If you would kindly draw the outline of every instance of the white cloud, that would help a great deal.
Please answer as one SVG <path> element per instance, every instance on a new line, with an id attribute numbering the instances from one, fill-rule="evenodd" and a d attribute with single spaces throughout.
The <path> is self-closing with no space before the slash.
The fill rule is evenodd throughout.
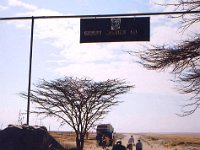
<path id="1" fill-rule="evenodd" d="M 14 7 L 21 7 L 25 8 L 29 10 L 33 10 L 37 9 L 37 6 L 27 3 L 23 2 L 19 0 L 8 0 L 8 5 Z"/>
<path id="2" fill-rule="evenodd" d="M 8 9 L 8 7 L 6 6 L 0 5 L 0 11 L 4 11 Z"/>
<path id="3" fill-rule="evenodd" d="M 37 9 L 26 11 L 28 12 L 18 13 L 18 15 L 25 16 L 50 16 L 63 15 L 62 13 L 52 10 L 48 9 L 41 8 L 37 8 Z"/>
<path id="4" fill-rule="evenodd" d="M 145 91 L 145 93 L 158 93 L 163 94 L 161 93 L 175 94 L 176 92 L 171 88 L 172 86 L 170 81 L 170 75 L 165 73 L 150 71 L 147 70 L 130 61 L 131 57 L 131 56 L 127 54 L 129 56 L 120 56 L 128 59 L 121 61 L 111 61 L 104 63 L 103 62 L 99 63 L 95 63 L 90 62 L 86 63 L 81 63 L 77 62 L 72 64 L 68 64 L 64 66 L 58 67 L 55 71 L 56 74 L 60 76 L 70 76 L 83 77 L 83 76 L 91 78 L 95 80 L 95 81 L 111 79 L 115 78 L 124 79 L 131 84 L 137 85 L 133 92 L 141 92 L 141 93 Z"/>
<path id="5" fill-rule="evenodd" d="M 177 3 L 177 0 L 150 0 L 149 2 L 151 9 L 155 11 L 159 11 L 170 12 L 175 10 L 176 8 L 176 6 L 170 4 L 174 4 Z M 169 4 L 171 5 L 166 5 Z"/>
<path id="6" fill-rule="evenodd" d="M 163 4 L 165 0 L 158 0 L 160 1 L 156 0 L 150 0 L 149 3 L 152 10 L 158 11 L 162 11 L 163 10 L 163 6 L 162 8 L 160 4 Z"/>
<path id="7" fill-rule="evenodd" d="M 181 35 L 179 33 L 178 29 L 174 27 L 174 28 L 172 27 L 164 26 L 160 26 L 156 28 L 152 31 L 153 33 L 151 39 L 153 44 L 156 45 L 169 45 L 167 44 L 173 45 L 180 41 L 181 39 Z"/>
<path id="8" fill-rule="evenodd" d="M 183 38 L 182 34 L 178 30 L 176 22 L 173 20 L 170 21 L 163 17 L 159 17 L 161 18 L 153 20 L 152 25 L 153 23 L 151 34 L 151 42 L 130 42 L 108 43 L 103 43 L 99 44 L 95 43 L 91 44 L 80 44 L 79 42 L 80 30 L 79 19 L 53 19 L 35 20 L 34 39 L 41 42 L 45 42 L 51 45 L 56 48 L 55 54 L 51 54 L 52 56 L 56 56 L 53 63 L 57 63 L 57 65 L 52 72 L 59 76 L 64 75 L 78 76 L 80 77 L 85 76 L 90 77 L 97 80 L 101 80 L 109 78 L 124 78 L 137 86 L 136 90 L 141 91 L 149 92 L 166 93 L 167 90 L 170 93 L 174 93 L 173 89 L 171 89 L 169 78 L 169 75 L 167 74 L 148 71 L 130 61 L 132 60 L 132 57 L 123 51 L 130 50 L 134 50 L 143 49 L 142 45 L 146 45 L 154 44 L 159 45 L 168 43 L 169 44 L 174 44 L 174 42 L 177 42 Z M 61 13 L 56 11 L 45 9 L 36 9 L 19 15 L 31 16 L 60 15 L 64 15 Z M 30 28 L 30 24 L 25 24 L 22 22 L 21 28 L 26 26 Z M 50 59 L 49 62 L 53 62 Z"/>
<path id="9" fill-rule="evenodd" d="M 95 43 L 85 44 L 80 44 L 79 42 L 80 30 L 79 19 L 52 19 L 47 20 L 35 20 L 35 36 L 38 40 L 47 42 L 58 50 L 59 48 L 59 56 L 57 55 L 57 59 L 53 61 L 58 63 L 58 65 L 53 72 L 59 76 L 69 75 L 70 76 L 76 76 L 80 77 L 84 76 L 92 78 L 96 80 L 104 80 L 108 78 L 122 78 L 126 79 L 136 86 L 139 92 L 143 91 L 151 93 L 156 91 L 160 93 L 164 92 L 169 91 L 170 94 L 175 92 L 169 88 L 169 76 L 161 73 L 157 73 L 148 71 L 144 69 L 140 66 L 131 62 L 132 57 L 128 54 L 123 51 L 130 50 L 134 50 L 143 49 L 142 45 L 155 43 L 159 43 L 172 42 L 172 36 L 174 40 L 178 39 L 178 36 L 174 36 L 176 29 L 173 29 L 172 24 L 169 28 L 165 25 L 154 28 L 151 39 L 151 43 L 145 42 L 130 42 L 108 43 L 103 43 L 99 44 Z M 47 14 L 56 15 L 63 15 L 55 11 L 42 9 L 26 13 L 27 14 L 43 15 Z"/>
<path id="10" fill-rule="evenodd" d="M 34 36 L 38 36 L 40 40 L 41 39 L 44 39 L 53 37 L 51 36 L 52 34 L 50 33 L 57 33 L 55 32 L 50 32 L 52 31 L 52 27 L 51 29 L 50 26 L 54 26 L 53 28 L 55 28 L 55 26 L 59 25 L 59 21 L 55 21 L 54 19 L 49 19 L 41 20 L 43 19 L 37 20 L 35 18 L 34 25 L 35 25 L 34 30 Z M 22 13 L 17 13 L 16 16 L 45 16 L 49 15 L 54 16 L 62 15 L 62 14 L 56 11 L 51 10 L 47 9 L 34 9 L 36 10 L 32 10 Z M 17 28 L 28 29 L 30 30 L 31 24 L 31 20 L 15 20 L 17 21 L 13 21 L 7 22 L 11 24 L 15 24 L 15 25 Z M 55 36 L 56 35 L 52 36 L 55 37 Z M 58 29 L 57 26 L 56 28 Z M 63 23 L 62 24 L 63 26 Z"/>

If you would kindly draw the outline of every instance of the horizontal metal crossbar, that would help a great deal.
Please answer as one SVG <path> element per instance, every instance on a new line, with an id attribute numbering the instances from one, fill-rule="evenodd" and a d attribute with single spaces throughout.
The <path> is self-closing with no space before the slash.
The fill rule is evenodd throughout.
<path id="1" fill-rule="evenodd" d="M 23 17 L 0 17 L 0 21 L 3 20 L 24 20 L 33 19 L 31 18 L 36 19 L 54 19 L 71 18 L 95 18 L 112 17 L 129 17 L 144 16 L 148 16 L 165 15 L 172 15 L 189 14 L 195 14 L 200 13 L 200 11 L 180 11 L 178 12 L 153 12 L 147 13 L 149 12 L 145 13 L 136 13 L 120 14 L 110 14 L 94 15 L 68 15 L 64 16 L 66 15 L 60 16 L 39 16 Z"/>

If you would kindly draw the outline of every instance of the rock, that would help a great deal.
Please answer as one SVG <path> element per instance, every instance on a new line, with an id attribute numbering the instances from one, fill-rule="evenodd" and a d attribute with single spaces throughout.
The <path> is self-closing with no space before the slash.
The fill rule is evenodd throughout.
<path id="1" fill-rule="evenodd" d="M 54 139 L 49 134 L 46 128 L 46 127 L 33 126 L 29 126 L 25 125 L 19 126 L 9 125 L 8 127 L 1 131 L 0 132 L 0 150 L 51 150 L 55 149 L 55 145 L 58 150 L 65 149 Z"/>

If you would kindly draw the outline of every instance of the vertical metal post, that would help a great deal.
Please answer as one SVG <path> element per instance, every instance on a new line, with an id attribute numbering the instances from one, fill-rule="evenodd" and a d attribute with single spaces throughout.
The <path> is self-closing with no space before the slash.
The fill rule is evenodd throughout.
<path id="1" fill-rule="evenodd" d="M 28 86 L 28 95 L 27 110 L 27 125 L 29 125 L 29 121 L 30 107 L 30 101 L 31 87 L 31 78 L 32 64 L 32 57 L 33 43 L 33 39 L 34 25 L 34 18 L 32 15 L 31 33 L 30 46 L 30 50 L 29 65 L 29 71 Z"/>

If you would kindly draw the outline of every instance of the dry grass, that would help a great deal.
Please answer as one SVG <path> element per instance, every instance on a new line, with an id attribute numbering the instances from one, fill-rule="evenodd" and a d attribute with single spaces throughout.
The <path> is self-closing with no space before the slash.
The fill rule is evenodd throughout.
<path id="1" fill-rule="evenodd" d="M 137 136 L 141 138 L 141 140 L 154 149 L 155 149 L 155 145 L 163 147 L 164 145 L 165 149 L 181 149 L 185 148 L 189 150 L 199 150 L 200 148 L 200 134 L 154 134 L 150 133 L 152 134 L 138 134 Z M 50 133 L 62 146 L 68 150 L 75 148 L 75 134 L 72 132 L 50 132 Z M 96 137 L 95 133 L 91 133 L 93 134 L 89 134 L 89 138 L 85 140 L 85 145 L 84 149 L 86 150 L 89 149 L 94 150 L 92 149 L 97 149 L 96 144 L 95 135 Z M 118 139 L 123 139 L 123 134 L 118 134 Z"/>
<path id="2" fill-rule="evenodd" d="M 165 146 L 166 147 L 182 146 L 184 147 L 189 146 L 196 147 L 200 147 L 200 134 L 142 134 L 142 138 L 145 139 L 143 140 L 150 144 L 152 142 L 158 143 Z"/>
<path id="3" fill-rule="evenodd" d="M 66 149 L 71 149 L 76 147 L 76 145 L 75 141 L 76 141 L 75 137 L 76 137 L 74 132 L 52 132 L 51 130 L 50 135 L 51 135 Z M 92 133 L 90 133 L 87 140 L 86 138 L 85 141 L 85 145 L 86 147 L 90 147 L 91 145 L 95 145 L 96 143 L 95 137 L 96 135 Z"/>

